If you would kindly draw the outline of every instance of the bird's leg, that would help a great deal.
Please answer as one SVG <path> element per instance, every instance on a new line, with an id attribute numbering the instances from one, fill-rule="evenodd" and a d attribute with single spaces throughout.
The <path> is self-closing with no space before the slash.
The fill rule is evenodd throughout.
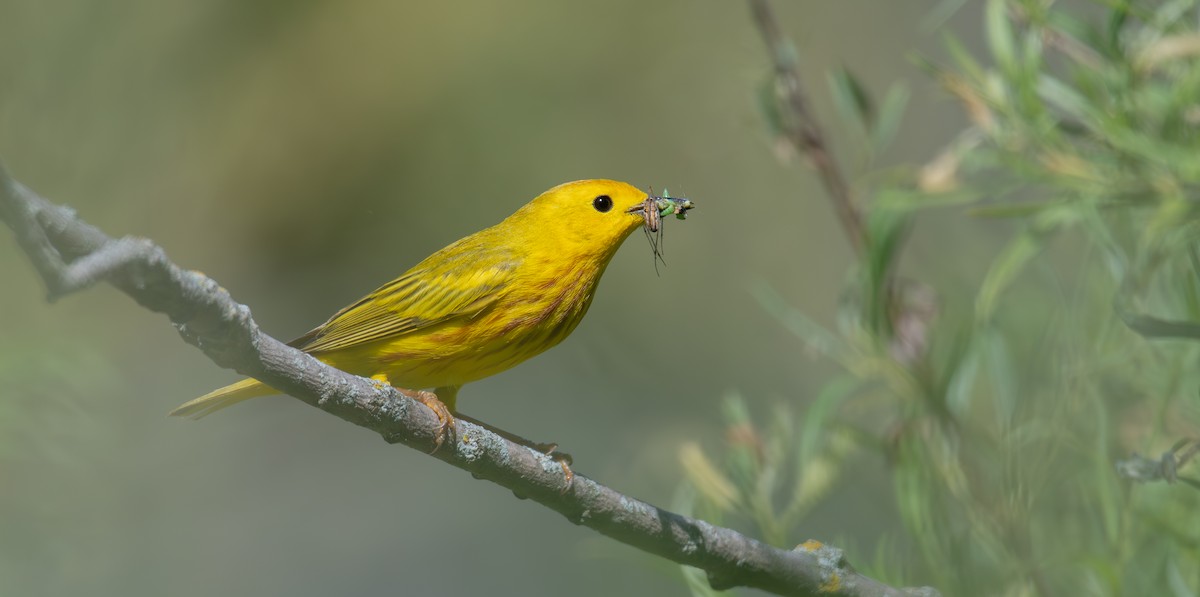
<path id="1" fill-rule="evenodd" d="M 509 441 L 547 455 L 561 466 L 564 476 L 565 484 L 560 493 L 564 494 L 569 491 L 573 483 L 574 474 L 570 466 L 573 462 L 571 455 L 557 450 L 559 444 L 534 442 L 515 434 L 486 423 L 456 411 L 453 415 L 458 419 L 472 423 L 496 434 Z"/>
<path id="2" fill-rule="evenodd" d="M 454 429 L 454 418 L 451 411 L 435 392 L 402 388 L 393 386 L 398 392 L 423 404 L 432 410 L 439 419 L 439 425 L 435 433 L 434 447 L 430 454 L 435 453 Z M 381 373 L 370 377 L 377 382 L 385 383 L 390 385 L 387 375 Z M 453 405 L 457 388 L 445 388 L 449 390 L 447 400 Z"/>

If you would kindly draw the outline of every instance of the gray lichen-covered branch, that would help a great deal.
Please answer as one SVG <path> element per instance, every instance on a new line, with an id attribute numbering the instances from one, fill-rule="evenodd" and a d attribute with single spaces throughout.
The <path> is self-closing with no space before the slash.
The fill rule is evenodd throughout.
<path id="1" fill-rule="evenodd" d="M 114 239 L 80 219 L 69 209 L 49 202 L 16 181 L 0 165 L 0 213 L 48 287 L 51 299 L 106 280 L 149 309 L 167 315 L 184 339 L 200 349 L 218 365 L 258 379 L 309 404 L 381 435 L 385 440 L 428 452 L 433 448 L 439 420 L 430 409 L 387 386 L 333 368 L 261 332 L 247 307 L 238 303 L 210 277 L 174 265 L 161 248 L 146 239 Z M 793 550 L 779 549 L 721 527 L 662 510 L 577 474 L 565 493 L 564 472 L 558 462 L 543 453 L 511 442 L 468 421 L 458 421 L 452 441 L 445 444 L 432 456 L 539 503 L 580 524 L 644 551 L 705 570 L 714 588 L 754 587 L 782 595 L 937 595 L 933 589 L 895 589 L 858 573 L 843 559 L 840 550 L 811 541 Z"/>

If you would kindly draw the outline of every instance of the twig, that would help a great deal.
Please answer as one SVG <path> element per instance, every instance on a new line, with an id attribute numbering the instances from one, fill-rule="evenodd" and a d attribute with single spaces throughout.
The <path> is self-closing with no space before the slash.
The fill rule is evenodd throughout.
<path id="1" fill-rule="evenodd" d="M 237 303 L 213 280 L 197 272 L 179 269 L 152 241 L 132 239 L 115 240 L 77 218 L 71 210 L 50 203 L 12 179 L 0 165 L 0 217 L 7 222 L 54 296 L 73 291 L 103 278 L 147 308 L 168 315 L 185 340 L 201 349 L 215 363 L 247 375 L 345 420 L 379 433 L 388 443 L 398 443 L 427 452 L 432 448 L 439 420 L 431 410 L 387 386 L 337 370 L 261 332 L 245 306 Z M 452 444 L 442 446 L 433 456 L 548 507 L 570 520 L 650 553 L 706 571 L 713 588 L 754 587 L 782 595 L 938 595 L 933 589 L 896 589 L 859 574 L 845 560 L 838 549 L 811 542 L 789 551 L 776 548 L 729 530 L 654 507 L 578 474 L 566 494 L 562 467 L 546 454 L 515 444 L 468 421 L 459 421 Z"/>
<path id="2" fill-rule="evenodd" d="M 768 0 L 750 0 L 751 9 L 756 23 L 771 55 L 774 66 L 777 86 L 783 100 L 782 130 L 796 150 L 807 156 L 820 177 L 839 218 L 843 230 L 856 253 L 861 254 L 866 244 L 867 236 L 862 213 L 826 143 L 824 135 L 810 109 L 808 98 L 799 73 L 795 49 L 783 34 Z"/>
<path id="3" fill-rule="evenodd" d="M 834 207 L 845 235 L 860 259 L 871 242 L 877 245 L 872 252 L 881 252 L 889 257 L 877 279 L 879 304 L 867 307 L 885 315 L 889 324 L 885 330 L 878 330 L 889 340 L 891 356 L 904 367 L 912 367 L 922 362 L 928 348 L 929 331 L 939 311 L 937 295 L 930 286 L 916 281 L 899 282 L 895 273 L 900 248 L 886 250 L 887 238 L 870 238 L 864 220 L 863 212 L 830 149 L 818 121 L 812 111 L 799 69 L 796 49 L 784 34 L 769 0 L 748 0 L 755 22 L 770 54 L 775 73 L 776 90 L 780 97 L 780 127 L 784 135 L 798 152 L 806 155 L 819 176 Z"/>
<path id="4" fill-rule="evenodd" d="M 1158 481 L 1164 481 L 1170 484 L 1181 481 L 1200 490 L 1200 481 L 1178 475 L 1178 470 L 1200 453 L 1200 439 L 1185 438 L 1178 441 L 1157 460 L 1152 459 L 1133 453 L 1129 459 L 1117 461 L 1115 465 L 1118 475 L 1135 483 L 1144 483 Z"/>

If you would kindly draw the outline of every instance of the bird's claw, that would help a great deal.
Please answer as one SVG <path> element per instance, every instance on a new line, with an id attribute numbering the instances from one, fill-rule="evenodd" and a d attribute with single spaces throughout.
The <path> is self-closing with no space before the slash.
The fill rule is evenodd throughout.
<path id="1" fill-rule="evenodd" d="M 543 453 L 558 463 L 561 467 L 564 475 L 565 483 L 559 493 L 564 495 L 572 488 L 575 475 L 570 467 L 573 462 L 573 457 L 567 453 L 557 451 L 558 443 L 536 443 L 533 447 Z"/>
<path id="2" fill-rule="evenodd" d="M 434 447 L 429 454 L 436 453 L 450 434 L 453 433 L 455 420 L 447 406 L 433 392 L 422 390 L 417 391 L 402 389 L 397 389 L 403 394 L 421 403 L 432 410 L 439 419 L 439 425 L 435 432 Z"/>

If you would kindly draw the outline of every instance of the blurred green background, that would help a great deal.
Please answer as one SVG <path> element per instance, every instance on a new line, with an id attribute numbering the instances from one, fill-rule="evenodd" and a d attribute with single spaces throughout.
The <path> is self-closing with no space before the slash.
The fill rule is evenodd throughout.
<path id="1" fill-rule="evenodd" d="M 666 267 L 656 276 L 645 240 L 635 234 L 610 266 L 589 316 L 565 344 L 509 372 L 467 387 L 459 398 L 464 412 L 533 439 L 557 442 L 575 457 L 576 470 L 652 503 L 669 506 L 681 479 L 675 451 L 682 442 L 721 435 L 720 397 L 735 387 L 758 409 L 780 401 L 802 408 L 834 367 L 812 356 L 751 298 L 749 285 L 762 280 L 821 322 L 830 324 L 852 257 L 814 176 L 797 163 L 780 164 L 753 98 L 770 69 L 744 3 L 723 1 L 565 3 L 543 0 L 444 3 L 346 2 L 0 1 L 0 6 L 0 155 L 19 180 L 114 235 L 137 234 L 157 240 L 178 264 L 205 271 L 250 307 L 266 332 L 288 340 L 445 244 L 498 221 L 544 189 L 568 180 L 607 176 L 692 197 L 699 206 L 687 222 L 667 222 Z M 262 399 L 196 423 L 165 418 L 174 405 L 236 379 L 181 342 L 169 324 L 105 286 L 46 305 L 40 280 L 5 232 L 0 299 L 0 594 L 6 595 L 653 594 L 686 594 L 676 567 L 616 544 L 489 484 L 287 398 Z M 829 115 L 824 72 L 849 65 L 873 91 L 907 79 L 914 100 L 886 162 L 925 162 L 965 120 L 960 109 L 905 59 L 906 52 L 944 53 L 925 19 L 936 2 L 779 2 L 780 20 L 798 43 L 819 114 Z M 864 546 L 898 524 L 883 461 L 864 458 L 853 487 L 821 509 L 804 530 L 811 537 L 853 536 Z M 948 242 L 988 256 L 1008 228 L 991 222 L 943 225 L 936 215 L 921 226 L 907 257 L 917 269 Z M 946 24 L 975 44 L 981 11 L 970 2 Z M 940 271 L 953 285 L 978 277 L 948 262 Z"/>

